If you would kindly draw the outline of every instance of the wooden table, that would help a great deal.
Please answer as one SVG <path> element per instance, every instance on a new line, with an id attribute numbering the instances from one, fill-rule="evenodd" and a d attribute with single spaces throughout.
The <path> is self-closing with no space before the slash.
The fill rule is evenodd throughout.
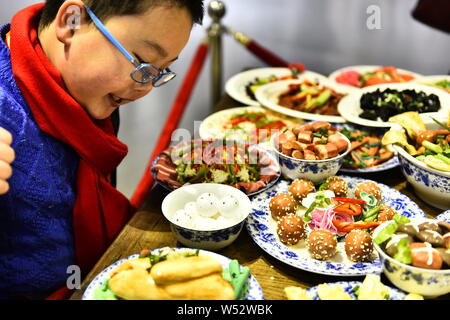
<path id="1" fill-rule="evenodd" d="M 161 202 L 169 192 L 157 184 L 150 193 L 146 202 L 125 227 L 117 238 L 84 280 L 80 289 L 73 294 L 71 299 L 76 300 L 81 299 L 83 293 L 91 281 L 105 268 L 118 260 L 140 252 L 144 249 L 153 249 L 168 246 L 174 246 L 181 247 L 171 232 L 169 224 L 162 214 L 161 209 Z M 274 258 L 261 249 L 248 234 L 244 226 L 244 228 L 236 241 L 226 248 L 217 252 L 232 259 L 236 259 L 243 265 L 249 267 L 253 276 L 257 279 L 263 290 L 264 295 L 266 300 L 281 300 L 286 299 L 284 288 L 288 286 L 297 286 L 308 288 L 325 282 L 348 281 L 362 281 L 363 277 L 341 277 L 327 276 L 304 271 L 290 266 Z M 395 168 L 384 172 L 361 175 L 353 175 L 377 181 L 398 190 L 413 200 L 432 218 L 439 214 L 443 211 L 430 206 L 415 196 L 413 189 L 405 180 L 400 168 Z M 216 110 L 233 107 L 241 106 L 228 97 L 226 97 L 217 105 Z M 438 299 L 450 299 L 450 294 L 446 294 Z M 381 280 L 386 284 L 391 285 L 383 275 Z"/>

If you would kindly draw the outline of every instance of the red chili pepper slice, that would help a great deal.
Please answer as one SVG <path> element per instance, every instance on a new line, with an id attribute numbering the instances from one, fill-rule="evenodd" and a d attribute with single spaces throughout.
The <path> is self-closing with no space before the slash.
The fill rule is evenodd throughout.
<path id="1" fill-rule="evenodd" d="M 351 230 L 358 229 L 368 229 L 376 227 L 380 225 L 381 223 L 382 222 L 374 221 L 372 222 L 359 222 L 351 224 L 342 228 L 340 231 L 346 232 L 350 232 Z"/>
<path id="2" fill-rule="evenodd" d="M 363 200 L 354 198 L 340 197 L 333 197 L 332 200 L 340 202 L 347 202 L 359 204 L 365 204 L 367 203 Z"/>
<path id="3" fill-rule="evenodd" d="M 378 226 L 382 223 L 377 221 L 371 222 L 358 222 L 354 223 L 341 221 L 337 220 L 333 220 L 332 222 L 337 229 L 341 232 L 350 232 L 351 230 L 358 229 L 368 229 L 373 228 Z"/>
<path id="4" fill-rule="evenodd" d="M 333 218 L 332 222 L 335 227 L 340 231 L 341 231 L 346 227 L 352 224 L 351 222 L 347 222 L 334 219 Z"/>
<path id="5" fill-rule="evenodd" d="M 334 209 L 335 212 L 344 213 L 354 216 L 357 216 L 361 214 L 363 210 L 362 207 L 356 204 L 348 202 L 347 202 L 340 205 L 335 208 Z"/>

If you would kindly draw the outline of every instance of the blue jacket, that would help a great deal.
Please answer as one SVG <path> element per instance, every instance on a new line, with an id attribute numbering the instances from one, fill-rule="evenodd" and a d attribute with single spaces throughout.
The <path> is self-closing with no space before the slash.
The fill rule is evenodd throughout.
<path id="1" fill-rule="evenodd" d="M 23 298 L 43 298 L 55 290 L 65 285 L 68 277 L 67 266 L 75 264 L 75 254 L 72 224 L 72 210 L 75 202 L 76 176 L 78 165 L 78 156 L 72 148 L 40 130 L 14 79 L 11 67 L 10 52 L 4 41 L 5 36 L 11 27 L 7 24 L 0 28 L 0 126 L 11 132 L 13 139 L 12 147 L 15 151 L 16 158 L 12 165 L 14 173 L 9 180 L 10 190 L 7 194 L 0 196 L 0 299 Z"/>

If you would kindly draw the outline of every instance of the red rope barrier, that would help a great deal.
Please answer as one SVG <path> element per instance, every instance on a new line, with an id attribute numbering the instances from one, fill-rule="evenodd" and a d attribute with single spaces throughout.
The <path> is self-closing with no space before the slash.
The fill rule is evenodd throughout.
<path id="1" fill-rule="evenodd" d="M 166 122 L 160 134 L 158 141 L 145 171 L 131 199 L 131 203 L 136 209 L 139 208 L 145 199 L 153 185 L 154 181 L 151 171 L 151 165 L 155 158 L 165 149 L 169 146 L 172 133 L 178 126 L 197 80 L 206 59 L 208 51 L 208 42 L 203 42 L 198 48 L 177 95 L 166 120 Z"/>
<path id="2" fill-rule="evenodd" d="M 245 45 L 247 49 L 258 57 L 263 61 L 269 65 L 275 67 L 288 67 L 289 63 L 288 63 L 273 53 L 263 47 L 259 44 L 253 40 L 249 40 L 251 41 L 249 42 Z"/>
<path id="3" fill-rule="evenodd" d="M 265 48 L 255 41 L 244 34 L 243 33 L 234 31 L 229 28 L 226 28 L 227 32 L 232 35 L 235 39 L 237 41 L 245 47 L 251 52 L 263 61 L 269 65 L 275 67 L 289 67 L 289 63 Z"/>

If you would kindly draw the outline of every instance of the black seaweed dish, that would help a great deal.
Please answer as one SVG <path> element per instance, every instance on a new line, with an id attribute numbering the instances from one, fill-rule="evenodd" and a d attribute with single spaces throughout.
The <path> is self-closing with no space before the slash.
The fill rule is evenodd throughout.
<path id="1" fill-rule="evenodd" d="M 376 91 L 363 94 L 360 100 L 360 106 L 363 111 L 359 117 L 375 121 L 379 118 L 384 121 L 388 121 L 389 118 L 398 114 L 409 111 L 415 111 L 420 113 L 433 112 L 437 112 L 440 108 L 440 101 L 437 95 L 433 94 L 427 94 L 421 91 L 417 92 L 413 90 L 404 90 L 400 91 L 391 89 L 385 89 L 383 92 L 378 89 Z"/>

